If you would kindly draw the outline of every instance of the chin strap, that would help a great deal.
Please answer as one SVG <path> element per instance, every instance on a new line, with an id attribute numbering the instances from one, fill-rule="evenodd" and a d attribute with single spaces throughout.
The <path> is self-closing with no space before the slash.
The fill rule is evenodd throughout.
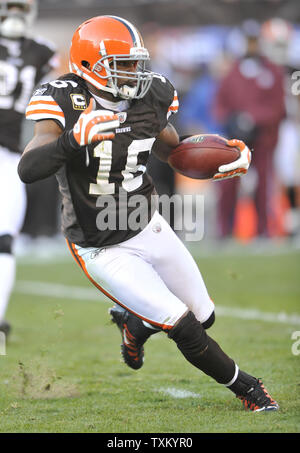
<path id="1" fill-rule="evenodd" d="M 126 99 L 132 99 L 136 94 L 137 89 L 136 87 L 132 87 L 127 85 L 123 85 L 120 89 L 119 87 L 119 93 L 121 96 L 122 97 Z"/>

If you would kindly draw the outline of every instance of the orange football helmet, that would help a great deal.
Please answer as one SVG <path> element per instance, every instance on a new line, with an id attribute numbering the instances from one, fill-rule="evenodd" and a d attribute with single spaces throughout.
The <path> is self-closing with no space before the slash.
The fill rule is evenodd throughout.
<path id="1" fill-rule="evenodd" d="M 86 21 L 78 27 L 73 36 L 70 51 L 70 71 L 78 75 L 98 89 L 112 93 L 114 97 L 119 97 L 125 99 L 138 99 L 143 97 L 150 87 L 153 76 L 152 72 L 145 70 L 145 62 L 150 60 L 149 53 L 145 47 L 141 36 L 136 27 L 126 20 L 116 16 L 97 16 Z M 134 66 L 134 71 L 129 71 L 124 62 L 132 62 Z M 126 80 L 124 84 L 120 84 L 120 79 Z M 124 68 L 120 69 L 121 61 L 124 65 Z"/>

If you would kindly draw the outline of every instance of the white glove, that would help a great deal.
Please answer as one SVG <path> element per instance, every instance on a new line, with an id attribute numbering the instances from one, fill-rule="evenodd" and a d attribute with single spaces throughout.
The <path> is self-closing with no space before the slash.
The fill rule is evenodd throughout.
<path id="1" fill-rule="evenodd" d="M 227 140 L 227 145 L 237 147 L 240 151 L 240 157 L 233 162 L 219 167 L 218 170 L 219 173 L 216 173 L 213 177 L 214 180 L 220 180 L 232 178 L 237 176 L 241 176 L 247 173 L 249 167 L 251 162 L 251 152 L 244 142 L 237 139 Z"/>
<path id="2" fill-rule="evenodd" d="M 95 106 L 95 100 L 91 98 L 89 105 L 81 114 L 74 126 L 72 132 L 73 137 L 78 146 L 84 146 L 98 141 L 102 141 L 115 138 L 115 135 L 113 129 L 118 128 L 120 124 L 118 116 L 112 112 L 104 110 L 94 110 Z"/>

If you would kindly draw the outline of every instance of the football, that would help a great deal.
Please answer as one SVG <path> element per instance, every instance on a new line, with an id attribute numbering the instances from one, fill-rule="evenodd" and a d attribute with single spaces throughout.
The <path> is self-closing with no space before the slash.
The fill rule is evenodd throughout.
<path id="1" fill-rule="evenodd" d="M 180 144 L 172 150 L 168 158 L 168 163 L 176 172 L 193 179 L 210 179 L 218 172 L 218 168 L 222 165 L 230 163 L 236 160 L 240 157 L 240 151 L 235 147 L 228 146 L 226 139 L 216 134 L 202 134 L 189 137 L 180 142 Z"/>

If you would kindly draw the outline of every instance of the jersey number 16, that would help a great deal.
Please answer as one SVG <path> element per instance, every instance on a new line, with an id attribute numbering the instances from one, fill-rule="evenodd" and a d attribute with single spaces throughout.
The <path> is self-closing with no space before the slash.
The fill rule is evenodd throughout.
<path id="1" fill-rule="evenodd" d="M 138 189 L 143 184 L 143 175 L 147 169 L 144 165 L 138 164 L 138 156 L 140 152 L 150 151 L 155 140 L 155 138 L 147 138 L 149 139 L 133 140 L 128 149 L 127 158 L 125 166 L 120 172 L 123 178 L 121 185 L 124 190 L 131 192 Z M 100 158 L 97 176 L 96 179 L 96 183 L 90 184 L 89 193 L 92 195 L 115 194 L 116 190 L 116 184 L 113 180 L 111 173 L 113 157 L 113 145 L 112 141 L 103 141 L 94 148 L 94 157 L 98 157 Z"/>

